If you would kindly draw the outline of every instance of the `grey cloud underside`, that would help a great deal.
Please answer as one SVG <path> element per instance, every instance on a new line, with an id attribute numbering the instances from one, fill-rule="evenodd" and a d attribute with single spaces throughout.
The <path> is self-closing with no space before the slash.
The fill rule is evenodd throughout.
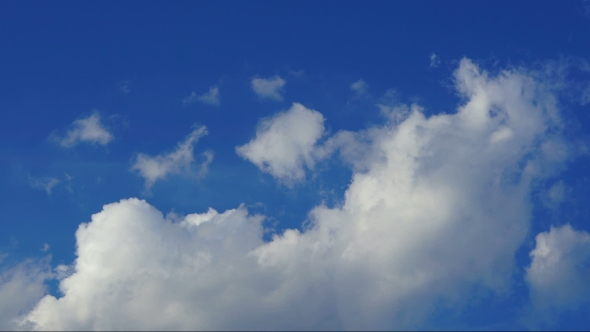
<path id="1" fill-rule="evenodd" d="M 81 224 L 76 233 L 77 259 L 60 281 L 61 298 L 45 295 L 32 310 L 19 315 L 13 322 L 19 328 L 44 330 L 137 329 L 247 330 L 290 329 L 408 329 L 431 328 L 428 318 L 442 300 L 454 311 L 469 305 L 475 289 L 501 296 L 510 293 L 515 251 L 520 247 L 531 225 L 530 195 L 535 182 L 553 176 L 569 157 L 561 132 L 560 116 L 553 95 L 523 71 L 505 71 L 492 78 L 465 58 L 455 73 L 456 89 L 466 100 L 455 113 L 426 117 L 418 105 L 387 109 L 388 123 L 359 133 L 340 132 L 320 146 L 316 144 L 323 131 L 323 115 L 296 103 L 291 109 L 264 122 L 253 141 L 237 150 L 241 155 L 275 176 L 297 178 L 299 169 L 313 164 L 313 153 L 338 149 L 355 170 L 341 207 L 317 206 L 309 212 L 310 226 L 303 232 L 288 230 L 267 242 L 263 242 L 263 216 L 251 216 L 244 206 L 221 213 L 211 209 L 207 213 L 189 215 L 174 223 L 146 202 L 134 198 L 106 205 L 87 223 Z M 533 262 L 528 277 L 535 290 L 560 284 L 534 281 L 546 279 Z M 277 128 L 289 130 L 282 137 Z M 280 147 L 295 155 L 281 154 Z"/>

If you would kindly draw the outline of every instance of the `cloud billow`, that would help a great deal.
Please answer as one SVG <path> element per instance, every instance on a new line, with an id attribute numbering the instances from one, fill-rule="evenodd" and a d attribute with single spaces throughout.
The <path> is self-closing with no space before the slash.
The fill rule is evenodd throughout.
<path id="1" fill-rule="evenodd" d="M 457 312 L 469 304 L 473 289 L 509 294 L 515 265 L 514 256 L 529 231 L 532 212 L 529 202 L 534 183 L 556 173 L 569 156 L 550 148 L 566 144 L 561 140 L 559 114 L 552 95 L 522 70 L 505 71 L 492 77 L 464 58 L 455 73 L 455 85 L 465 102 L 453 113 L 427 116 L 417 104 L 392 109 L 386 124 L 360 133 L 340 132 L 336 145 L 351 164 L 357 165 L 341 205 L 333 207 L 318 205 L 309 212 L 310 224 L 302 231 L 290 229 L 263 242 L 263 216 L 249 214 L 244 205 L 221 213 L 213 209 L 172 222 L 146 201 L 133 198 L 106 205 L 86 223 L 81 224 L 76 232 L 77 256 L 70 273 L 60 280 L 61 298 L 46 294 L 30 312 L 25 312 L 12 322 L 23 329 L 167 329 L 216 330 L 337 329 L 433 329 L 429 321 L 434 305 L 444 299 Z M 264 121 L 253 140 L 237 150 L 244 157 L 279 178 L 298 178 L 323 132 L 323 115 L 296 103 L 291 109 Z M 191 160 L 185 154 L 202 132 L 192 135 L 169 156 L 147 159 L 166 166 L 176 160 Z M 161 172 L 145 172 L 146 180 L 160 178 Z"/>

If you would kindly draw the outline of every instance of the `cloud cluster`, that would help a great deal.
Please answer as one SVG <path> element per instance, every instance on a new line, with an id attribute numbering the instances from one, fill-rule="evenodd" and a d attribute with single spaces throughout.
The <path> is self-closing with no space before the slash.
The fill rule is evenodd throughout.
<path id="1" fill-rule="evenodd" d="M 172 221 L 143 200 L 129 199 L 107 205 L 87 223 L 81 224 L 76 233 L 77 258 L 59 284 L 63 297 L 44 296 L 33 310 L 18 316 L 18 327 L 32 330 L 149 329 L 231 330 L 324 329 L 370 330 L 383 329 L 433 329 L 428 319 L 442 302 L 452 312 L 469 305 L 475 294 L 509 294 L 515 264 L 514 255 L 529 230 L 531 215 L 530 195 L 536 181 L 555 174 L 568 155 L 560 154 L 559 115 L 550 92 L 522 71 L 505 71 L 492 77 L 465 58 L 455 73 L 456 88 L 465 100 L 455 113 L 426 116 L 418 105 L 391 108 L 387 124 L 359 133 L 343 132 L 333 137 L 340 150 L 356 167 L 342 203 L 333 207 L 321 205 L 312 209 L 304 232 L 292 229 L 263 242 L 263 216 L 250 216 L 244 206 L 221 213 L 213 210 Z M 297 178 L 303 166 L 312 160 L 309 153 L 323 132 L 323 115 L 295 103 L 291 109 L 263 122 L 254 140 L 237 150 L 241 155 L 280 178 Z M 532 285 L 561 285 L 544 264 L 569 257 L 568 238 L 585 245 L 586 237 L 553 231 L 537 238 L 538 248 L 553 247 L 564 255 L 548 255 L 536 248 L 528 279 Z M 192 160 L 192 143 L 204 132 L 196 131 L 170 155 L 144 159 L 146 180 L 157 179 L 177 160 Z M 552 262 L 553 266 L 570 268 L 576 264 Z"/>
<path id="2" fill-rule="evenodd" d="M 83 142 L 86 142 L 94 144 L 105 145 L 113 140 L 113 135 L 102 125 L 99 114 L 96 112 L 86 118 L 75 120 L 70 127 L 65 137 L 61 138 L 57 138 L 60 144 L 64 147 L 69 148 Z"/>
<path id="3" fill-rule="evenodd" d="M 238 154 L 253 163 L 261 170 L 269 173 L 284 183 L 291 184 L 304 178 L 305 174 L 304 167 L 313 168 L 315 161 L 314 151 L 317 149 L 316 144 L 323 134 L 324 130 L 324 118 L 322 114 L 314 110 L 309 109 L 295 102 L 288 111 L 279 113 L 272 117 L 262 121 L 257 128 L 256 137 L 246 144 L 236 148 Z"/>
<path id="4" fill-rule="evenodd" d="M 282 91 L 286 81 L 276 74 L 275 76 L 266 79 L 264 78 L 252 78 L 251 84 L 253 91 L 261 98 L 271 99 L 279 101 L 283 99 L 282 95 Z"/>
<path id="5" fill-rule="evenodd" d="M 205 161 L 200 165 L 198 170 L 194 170 L 194 146 L 202 136 L 207 135 L 207 130 L 205 126 L 193 129 L 183 142 L 179 142 L 177 148 L 169 153 L 165 153 L 155 156 L 150 156 L 142 153 L 138 154 L 132 167 L 131 170 L 139 173 L 139 175 L 145 179 L 145 187 L 147 191 L 154 185 L 156 181 L 164 179 L 170 174 L 193 175 L 197 177 L 201 177 L 207 173 L 209 163 L 213 160 L 213 153 L 209 151 L 204 152 Z"/>

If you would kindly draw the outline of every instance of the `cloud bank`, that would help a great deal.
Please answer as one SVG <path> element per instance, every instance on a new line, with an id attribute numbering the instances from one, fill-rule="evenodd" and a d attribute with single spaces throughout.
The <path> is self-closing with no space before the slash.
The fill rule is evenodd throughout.
<path id="1" fill-rule="evenodd" d="M 70 148 L 84 142 L 92 143 L 93 144 L 106 145 L 114 139 L 113 135 L 102 125 L 99 114 L 96 112 L 86 118 L 75 120 L 70 127 L 65 137 L 61 138 L 57 137 L 57 139 L 62 146 L 66 148 Z"/>
<path id="2" fill-rule="evenodd" d="M 283 88 L 286 83 L 286 81 L 276 74 L 275 76 L 267 79 L 261 78 L 253 78 L 251 82 L 252 89 L 260 98 L 277 100 L 278 101 L 282 101 L 283 97 L 282 96 Z"/>
<path id="3" fill-rule="evenodd" d="M 60 281 L 61 298 L 46 294 L 31 311 L 25 311 L 14 321 L 18 328 L 35 330 L 148 329 L 234 330 L 321 329 L 373 330 L 378 329 L 433 329 L 429 319 L 440 306 L 454 313 L 471 304 L 474 299 L 509 294 L 515 267 L 514 255 L 529 231 L 531 220 L 531 193 L 536 183 L 556 173 L 568 156 L 555 147 L 563 146 L 555 100 L 552 94 L 523 71 L 511 70 L 492 77 L 464 58 L 454 75 L 457 91 L 465 100 L 455 113 L 426 116 L 417 104 L 389 109 L 387 124 L 359 133 L 342 132 L 336 135 L 339 147 L 356 167 L 341 204 L 331 207 L 320 205 L 311 210 L 305 231 L 290 229 L 263 242 L 263 216 L 250 215 L 244 206 L 220 213 L 213 209 L 176 220 L 166 219 L 161 212 L 144 201 L 133 198 L 109 204 L 76 230 L 77 258 Z M 291 109 L 261 123 L 255 139 L 237 150 L 265 171 L 296 179 L 323 130 L 323 115 L 295 103 Z M 539 236 L 527 278 L 534 289 L 554 289 L 564 281 L 546 265 L 571 269 L 577 258 L 571 258 L 571 240 L 579 248 L 586 248 L 587 236 L 556 229 Z M 144 158 L 146 181 L 157 178 L 179 160 L 192 160 L 192 143 L 204 133 L 196 129 L 173 154 Z M 554 248 L 554 254 L 547 255 L 544 247 Z"/>
<path id="4" fill-rule="evenodd" d="M 193 147 L 201 137 L 207 135 L 207 128 L 203 126 L 193 130 L 183 142 L 179 142 L 177 148 L 173 151 L 161 154 L 153 157 L 142 153 L 138 154 L 132 167 L 131 170 L 136 172 L 145 179 L 145 187 L 147 191 L 159 180 L 166 179 L 169 174 L 176 174 L 188 176 L 193 175 L 197 177 L 204 176 L 207 172 L 208 165 L 213 159 L 213 153 L 209 151 L 204 152 L 205 161 L 200 166 L 196 172 L 194 166 L 194 158 Z"/>

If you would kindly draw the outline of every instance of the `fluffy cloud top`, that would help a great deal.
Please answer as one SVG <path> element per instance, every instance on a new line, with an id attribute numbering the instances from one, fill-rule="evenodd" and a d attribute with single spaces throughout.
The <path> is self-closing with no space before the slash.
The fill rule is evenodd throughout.
<path id="1" fill-rule="evenodd" d="M 194 91 L 187 97 L 183 99 L 183 104 L 186 105 L 191 104 L 197 101 L 203 102 L 203 103 L 216 106 L 220 104 L 220 95 L 218 86 L 210 86 L 209 91 L 199 96 Z"/>
<path id="2" fill-rule="evenodd" d="M 193 147 L 203 135 L 207 135 L 207 128 L 203 126 L 193 130 L 183 142 L 179 142 L 177 148 L 173 151 L 155 156 L 154 157 L 141 153 L 137 156 L 134 164 L 131 169 L 138 172 L 145 180 L 146 191 L 150 189 L 156 181 L 164 179 L 170 174 L 180 174 L 189 175 L 193 174 L 199 177 L 205 175 L 209 164 L 213 158 L 213 153 L 209 151 L 204 152 L 205 160 L 200 166 L 200 168 L 196 173 L 193 169 L 194 161 Z"/>
<path id="3" fill-rule="evenodd" d="M 61 298 L 45 295 L 32 311 L 19 315 L 18 326 L 25 329 L 151 329 L 229 330 L 326 329 L 368 330 L 383 329 L 432 329 L 428 319 L 439 303 L 448 303 L 444 310 L 458 311 L 469 304 L 474 293 L 508 294 L 515 266 L 514 255 L 528 233 L 531 214 L 530 196 L 533 182 L 554 173 L 565 158 L 548 147 L 559 143 L 556 108 L 550 94 L 522 71 L 506 71 L 493 78 L 465 58 L 455 73 L 456 87 L 466 101 L 455 113 L 426 116 L 418 105 L 404 107 L 386 125 L 358 134 L 341 134 L 340 145 L 352 144 L 348 158 L 364 167 L 355 171 L 342 203 L 334 207 L 318 206 L 309 212 L 309 224 L 303 232 L 290 229 L 264 243 L 261 216 L 250 216 L 243 206 L 221 213 L 211 209 L 207 213 L 188 215 L 179 221 L 169 220 L 143 200 L 131 199 L 107 205 L 76 231 L 77 259 L 60 282 Z M 238 149 L 242 155 L 264 169 L 289 178 L 298 178 L 301 165 L 312 162 L 308 152 L 323 132 L 323 115 L 296 104 L 289 110 L 263 122 L 254 141 Z M 551 271 L 534 262 L 529 272 L 532 285 L 551 285 Z M 567 248 L 560 235 L 558 241 L 545 241 L 550 247 Z M 161 157 L 155 165 L 166 164 L 163 160 L 185 159 L 178 157 Z M 184 142 L 177 151 L 187 151 L 193 144 Z M 573 237 L 575 243 L 586 243 L 585 237 Z M 560 259 L 571 251 L 561 249 Z M 545 258 L 542 248 L 534 254 Z"/>
<path id="4" fill-rule="evenodd" d="M 100 116 L 98 113 L 94 113 L 87 118 L 75 120 L 72 124 L 71 127 L 64 138 L 57 138 L 63 147 L 69 148 L 83 142 L 87 142 L 95 144 L 105 145 L 113 140 L 113 136 L 102 124 L 100 120 Z"/>
<path id="5" fill-rule="evenodd" d="M 532 261 L 526 272 L 526 277 L 531 289 L 531 299 L 535 314 L 549 320 L 556 319 L 554 315 L 564 310 L 575 309 L 583 303 L 588 303 L 590 296 L 590 234 L 574 230 L 569 224 L 559 227 L 551 227 L 550 231 L 538 234 L 536 238 L 536 247 L 530 254 Z"/>
<path id="6" fill-rule="evenodd" d="M 261 122 L 257 129 L 255 138 L 245 145 L 235 148 L 238 154 L 253 163 L 262 170 L 269 173 L 281 181 L 288 184 L 302 179 L 305 175 L 304 167 L 313 168 L 314 164 L 314 152 L 317 142 L 321 137 L 324 131 L 324 118 L 321 113 L 305 108 L 302 104 L 294 103 L 290 110 L 278 114 Z"/>
<path id="7" fill-rule="evenodd" d="M 286 83 L 280 76 L 276 75 L 275 76 L 267 79 L 261 78 L 256 78 L 252 79 L 251 83 L 253 91 L 261 98 L 273 99 L 278 101 L 282 101 L 282 92 L 283 88 Z"/>

